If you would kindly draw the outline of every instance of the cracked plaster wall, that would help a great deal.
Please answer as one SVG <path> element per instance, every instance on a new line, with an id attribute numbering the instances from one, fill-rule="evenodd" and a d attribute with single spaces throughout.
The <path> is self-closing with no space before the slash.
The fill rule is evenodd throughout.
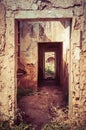
<path id="1" fill-rule="evenodd" d="M 0 115 L 2 120 L 3 118 L 3 114 L 8 115 L 6 116 L 10 117 L 12 116 L 14 119 L 14 108 L 16 105 L 16 89 L 15 60 L 15 46 L 14 42 L 15 40 L 14 38 L 15 34 L 14 25 L 15 27 L 14 19 L 29 18 L 58 18 L 72 18 L 71 33 L 71 37 L 70 41 L 71 43 L 70 50 L 71 48 L 70 57 L 70 72 L 69 87 L 70 85 L 69 92 L 69 103 L 70 101 L 69 107 L 74 114 L 75 115 L 76 115 L 81 111 L 85 111 L 86 105 L 86 13 L 85 15 L 86 9 L 86 1 L 84 0 L 47 0 L 45 3 L 45 0 L 18 0 L 17 2 L 12 0 L 0 0 Z"/>

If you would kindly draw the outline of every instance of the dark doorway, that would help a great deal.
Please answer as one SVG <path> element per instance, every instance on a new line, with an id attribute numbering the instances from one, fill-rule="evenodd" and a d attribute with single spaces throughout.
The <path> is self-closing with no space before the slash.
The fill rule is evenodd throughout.
<path id="1" fill-rule="evenodd" d="M 54 84 L 55 85 L 60 85 L 61 83 L 62 66 L 62 42 L 51 42 L 45 43 L 45 42 L 43 43 L 38 43 L 38 86 L 40 86 L 44 85 L 44 83 L 48 85 Z"/>

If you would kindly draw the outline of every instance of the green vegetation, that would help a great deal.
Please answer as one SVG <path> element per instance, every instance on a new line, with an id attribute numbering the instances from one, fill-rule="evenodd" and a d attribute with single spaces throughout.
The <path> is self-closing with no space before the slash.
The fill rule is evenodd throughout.
<path id="1" fill-rule="evenodd" d="M 83 112 L 79 113 L 79 115 L 75 116 L 75 114 L 73 118 L 73 115 L 70 119 L 68 116 L 68 110 L 69 109 L 65 108 L 60 109 L 62 108 L 58 108 L 51 106 L 51 113 L 53 117 L 51 122 L 50 122 L 43 126 L 42 130 L 86 130 L 86 122 L 85 124 L 86 120 L 86 113 L 81 113 Z"/>
<path id="2" fill-rule="evenodd" d="M 22 88 L 18 88 L 17 91 L 17 98 L 18 102 L 23 96 L 29 96 L 34 94 L 34 90 L 30 89 Z"/>
<path id="3" fill-rule="evenodd" d="M 51 122 L 47 124 L 46 124 L 42 130 L 71 130 L 71 128 L 69 126 L 62 123 L 62 125 L 60 122 L 60 124 L 56 122 Z"/>
<path id="4" fill-rule="evenodd" d="M 73 116 L 73 114 L 71 118 L 68 117 L 68 108 L 57 108 L 52 105 L 51 104 L 50 109 L 52 119 L 49 123 L 45 124 L 40 130 L 86 130 L 86 113 L 82 112 L 78 113 L 78 114 Z M 35 130 L 31 124 L 30 123 L 26 123 L 23 118 L 22 116 L 26 113 L 23 113 L 19 108 L 16 112 L 16 121 L 14 121 L 14 124 L 11 124 L 11 119 L 8 121 L 1 121 L 0 124 L 0 130 Z M 30 89 L 20 89 L 19 87 L 18 92 L 18 99 L 19 99 L 23 96 L 32 95 L 36 93 L 32 90 Z M 40 94 L 40 91 L 37 91 L 39 92 L 35 92 L 39 94 Z"/>
<path id="5" fill-rule="evenodd" d="M 1 121 L 0 124 L 0 130 L 34 130 L 34 128 L 32 128 L 32 127 L 29 123 L 29 125 L 25 123 L 22 122 L 18 125 L 10 126 L 10 125 L 9 121 Z"/>
<path id="6" fill-rule="evenodd" d="M 54 72 L 54 71 L 48 68 L 49 69 L 45 69 L 45 72 L 49 74 L 52 74 L 53 76 Z"/>
<path id="7" fill-rule="evenodd" d="M 17 109 L 16 112 L 15 118 L 17 118 L 13 121 L 12 117 L 10 117 L 10 119 L 9 118 L 9 117 L 5 116 L 7 115 L 2 115 L 6 117 L 10 120 L 8 120 L 6 120 L 2 121 L 0 117 L 0 130 L 34 130 L 33 126 L 29 123 L 26 123 L 23 118 L 22 116 L 24 113 L 19 109 Z"/>

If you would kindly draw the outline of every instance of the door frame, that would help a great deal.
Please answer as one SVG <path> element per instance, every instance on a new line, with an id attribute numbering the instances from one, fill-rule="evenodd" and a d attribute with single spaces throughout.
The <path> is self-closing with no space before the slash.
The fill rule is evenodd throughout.
<path id="1" fill-rule="evenodd" d="M 49 52 L 52 51 L 56 53 L 56 78 L 55 81 L 56 79 L 56 84 L 59 85 L 63 84 L 61 82 L 62 75 L 61 77 L 62 73 L 62 61 L 63 57 L 62 59 L 63 55 L 62 57 L 63 43 L 61 42 L 38 42 L 38 86 L 40 86 L 40 82 L 44 80 L 44 75 L 43 77 L 44 73 L 44 61 L 45 63 L 44 54 L 45 52 Z"/>

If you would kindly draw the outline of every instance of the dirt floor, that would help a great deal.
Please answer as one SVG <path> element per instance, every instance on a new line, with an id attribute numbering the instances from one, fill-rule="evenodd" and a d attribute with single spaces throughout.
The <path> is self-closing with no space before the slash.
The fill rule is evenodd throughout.
<path id="1" fill-rule="evenodd" d="M 41 127 L 47 123 L 52 119 L 52 114 L 51 109 L 54 105 L 57 109 L 59 107 L 63 107 L 65 106 L 65 102 L 64 95 L 61 89 L 60 90 L 60 86 L 51 85 L 49 86 L 45 85 L 41 87 L 40 90 L 41 91 L 35 92 L 36 93 L 30 96 L 25 96 L 21 98 L 18 104 L 19 108 L 25 113 L 23 118 L 25 118 L 23 119 L 27 122 L 30 122 L 35 128 L 35 130 L 41 130 Z"/>

